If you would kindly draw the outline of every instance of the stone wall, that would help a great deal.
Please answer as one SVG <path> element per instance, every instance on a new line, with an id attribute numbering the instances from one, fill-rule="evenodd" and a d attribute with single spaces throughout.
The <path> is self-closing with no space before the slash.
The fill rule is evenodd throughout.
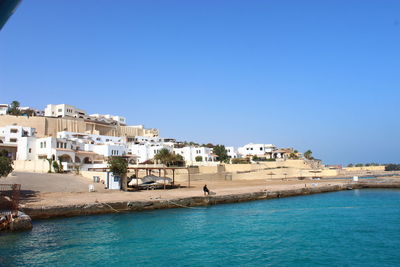
<path id="1" fill-rule="evenodd" d="M 47 160 L 35 160 L 29 161 L 19 160 L 15 160 L 13 165 L 14 171 L 25 172 L 32 172 L 43 173 L 47 173 L 49 169 L 49 164 Z"/>

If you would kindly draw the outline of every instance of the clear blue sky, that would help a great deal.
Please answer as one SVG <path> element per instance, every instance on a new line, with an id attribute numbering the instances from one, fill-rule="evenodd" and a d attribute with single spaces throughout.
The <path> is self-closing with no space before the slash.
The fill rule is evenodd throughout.
<path id="1" fill-rule="evenodd" d="M 342 164 L 362 162 L 400 162 L 400 110 L 400 0 L 272 1 L 214 1 L 87 0 L 83 1 L 59 0 L 24 0 L 0 33 L 0 102 L 20 101 L 22 105 L 43 108 L 49 103 L 67 103 L 85 109 L 90 113 L 108 113 L 126 116 L 130 124 L 143 124 L 147 127 L 159 128 L 162 136 L 191 141 L 219 143 L 238 146 L 249 142 L 272 143 L 282 147 L 294 147 L 303 152 L 310 148 L 316 157 L 329 164 Z"/>

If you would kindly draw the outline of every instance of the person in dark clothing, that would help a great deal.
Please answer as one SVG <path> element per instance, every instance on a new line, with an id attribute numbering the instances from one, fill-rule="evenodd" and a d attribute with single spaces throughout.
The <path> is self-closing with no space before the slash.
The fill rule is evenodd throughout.
<path id="1" fill-rule="evenodd" d="M 204 185 L 203 189 L 204 193 L 205 196 L 206 194 L 209 195 L 210 193 L 209 188 L 208 190 L 207 185 Z"/>

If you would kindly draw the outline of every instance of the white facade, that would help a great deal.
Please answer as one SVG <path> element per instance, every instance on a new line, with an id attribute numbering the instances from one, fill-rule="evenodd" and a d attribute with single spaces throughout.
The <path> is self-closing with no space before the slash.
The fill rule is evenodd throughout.
<path id="1" fill-rule="evenodd" d="M 71 132 L 63 131 L 57 133 L 57 137 L 60 138 L 65 138 L 76 141 L 76 142 L 84 144 L 84 143 L 97 144 L 124 144 L 125 142 L 123 137 L 107 136 L 103 135 L 89 134 L 84 134 L 75 132 Z"/>
<path id="2" fill-rule="evenodd" d="M 167 149 L 171 152 L 173 152 L 173 145 L 164 143 L 158 143 L 154 144 L 150 143 L 138 144 L 131 143 L 129 144 L 128 145 L 128 153 L 131 154 L 138 156 L 137 161 L 137 163 L 141 163 L 154 158 L 155 155 L 159 153 L 162 149 Z"/>
<path id="3" fill-rule="evenodd" d="M 17 144 L 19 140 L 21 137 L 25 137 L 34 136 L 35 132 L 35 128 L 19 126 L 15 125 L 7 125 L 9 126 L 1 127 L 0 130 L 0 138 L 1 142 L 8 144 Z"/>
<path id="4" fill-rule="evenodd" d="M 174 148 L 173 150 L 175 154 L 177 154 L 181 155 L 188 164 L 193 163 L 191 162 L 196 162 L 196 157 L 201 157 L 201 161 L 199 162 L 213 162 L 215 161 L 215 157 L 213 154 L 213 149 L 211 148 L 206 147 L 202 147 L 186 146 L 188 147 L 178 148 Z"/>
<path id="5" fill-rule="evenodd" d="M 110 144 L 106 144 L 102 145 L 90 145 L 91 149 L 90 151 L 94 152 L 105 157 L 119 156 L 123 156 L 126 155 L 126 148 L 124 145 Z"/>
<path id="6" fill-rule="evenodd" d="M 83 118 L 87 116 L 87 115 L 86 111 L 77 108 L 71 105 L 63 104 L 53 105 L 55 104 L 50 104 L 45 108 L 44 115 L 50 117 L 66 117 L 66 116 L 70 117 Z"/>
<path id="7" fill-rule="evenodd" d="M 106 122 L 108 122 L 113 121 L 118 123 L 119 124 L 126 125 L 126 118 L 121 116 L 117 116 L 108 114 L 103 115 L 101 114 L 91 114 L 90 117 L 95 118 L 100 121 L 102 120 Z"/>
<path id="8" fill-rule="evenodd" d="M 9 105 L 7 104 L 0 104 L 0 115 L 6 115 L 7 113 L 7 112 Z"/>
<path id="9" fill-rule="evenodd" d="M 22 137 L 18 139 L 17 148 L 17 152 L 16 159 L 19 160 L 35 160 L 36 158 L 36 137 Z"/>
<path id="10" fill-rule="evenodd" d="M 270 144 L 255 144 L 251 143 L 239 148 L 238 149 L 239 154 L 246 156 L 250 155 L 251 156 L 261 156 L 267 153 L 272 153 L 272 151 L 276 148 L 274 145 Z"/>
<path id="11" fill-rule="evenodd" d="M 240 155 L 236 148 L 235 148 L 232 146 L 227 146 L 229 147 L 225 147 L 225 148 L 227 152 L 228 157 L 232 159 L 236 158 L 240 158 Z"/>

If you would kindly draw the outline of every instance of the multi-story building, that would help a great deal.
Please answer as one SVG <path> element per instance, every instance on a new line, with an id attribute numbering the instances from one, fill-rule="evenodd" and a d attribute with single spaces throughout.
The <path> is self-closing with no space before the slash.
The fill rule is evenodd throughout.
<path id="1" fill-rule="evenodd" d="M 232 146 L 229 146 L 225 147 L 225 148 L 227 152 L 228 157 L 232 159 L 236 158 L 240 158 L 240 155 L 236 148 L 235 148 Z"/>
<path id="2" fill-rule="evenodd" d="M 272 156 L 272 152 L 277 148 L 274 145 L 270 144 L 256 144 L 250 143 L 242 147 L 239 147 L 238 150 L 239 153 L 244 156 L 263 156 L 267 154 Z"/>
<path id="3" fill-rule="evenodd" d="M 114 122 L 121 125 L 126 125 L 126 118 L 121 116 L 110 115 L 108 114 L 104 115 L 100 114 L 91 114 L 90 117 L 93 118 L 97 119 L 99 121 L 109 122 L 108 123 Z"/>
<path id="4" fill-rule="evenodd" d="M 4 150 L 8 152 L 8 156 L 14 160 L 17 158 L 18 144 L 21 139 L 32 136 L 35 134 L 35 129 L 30 127 L 25 127 L 13 125 L 7 125 L 9 126 L 1 127 L 0 130 L 0 150 Z"/>
<path id="5" fill-rule="evenodd" d="M 216 157 L 213 153 L 213 149 L 211 148 L 206 147 L 186 146 L 187 147 L 179 148 L 175 148 L 173 149 L 174 153 L 182 156 L 186 162 L 187 164 L 191 164 L 195 162 L 212 162 L 216 161 Z"/>
<path id="6" fill-rule="evenodd" d="M 85 118 L 87 115 L 86 111 L 77 108 L 71 105 L 63 104 L 53 105 L 55 104 L 49 104 L 45 109 L 44 114 L 45 116 L 50 117 L 70 117 L 81 118 Z"/>
<path id="7" fill-rule="evenodd" d="M 18 140 L 22 137 L 34 136 L 35 132 L 35 129 L 30 127 L 26 127 L 15 125 L 9 125 L 4 127 L 0 127 L 0 142 L 3 143 L 13 144 L 17 144 Z"/>

